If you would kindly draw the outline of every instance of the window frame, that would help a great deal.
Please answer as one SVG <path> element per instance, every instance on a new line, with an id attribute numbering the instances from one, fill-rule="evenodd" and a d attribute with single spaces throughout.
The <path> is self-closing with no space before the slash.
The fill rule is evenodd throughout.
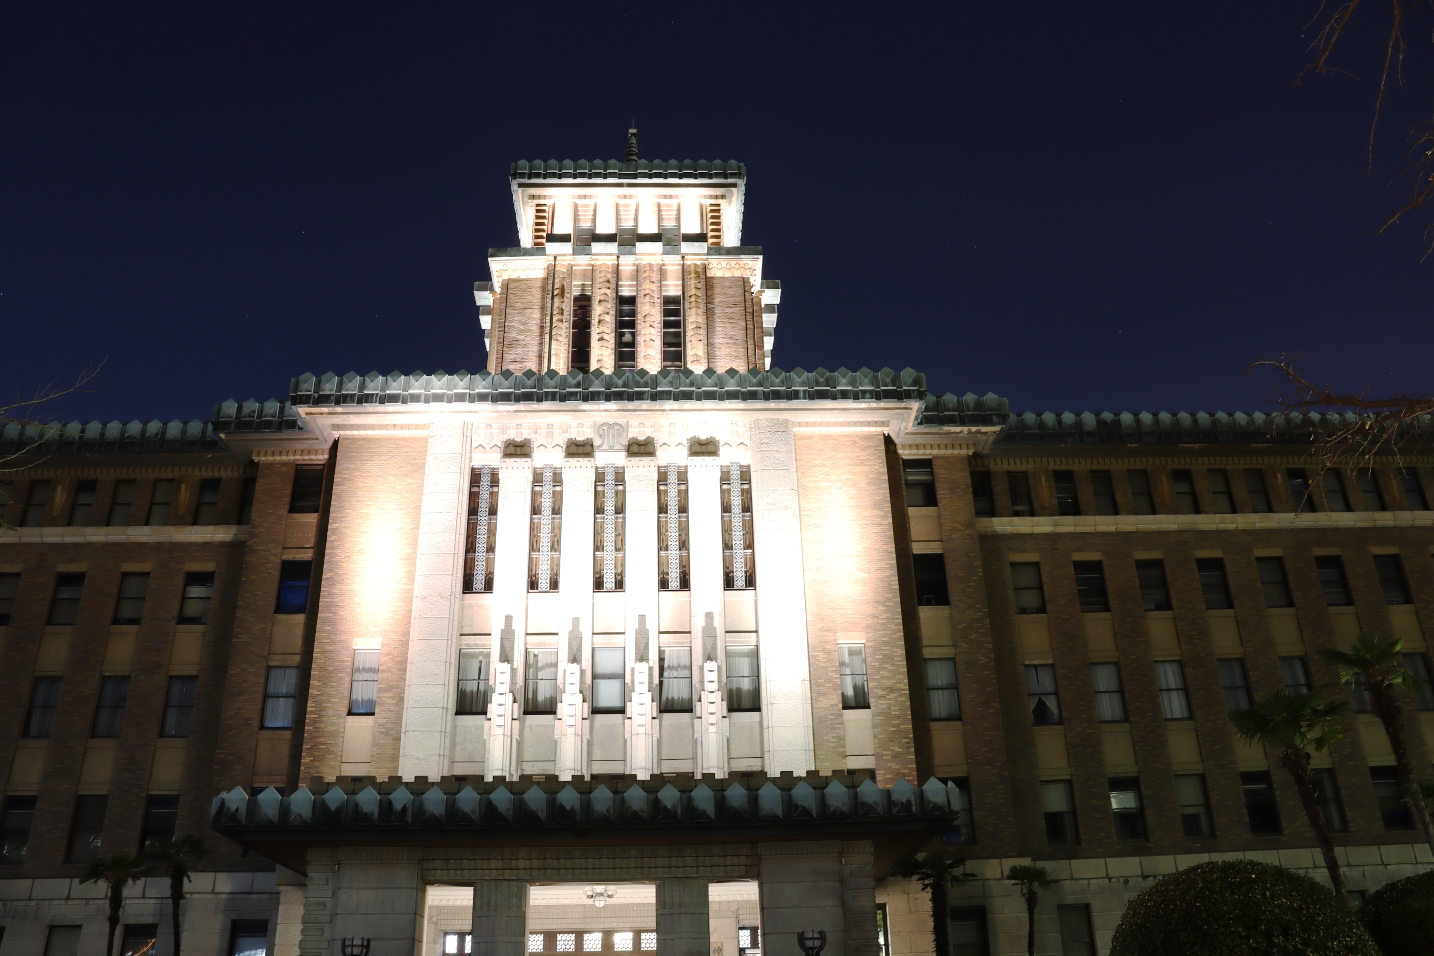
<path id="1" fill-rule="evenodd" d="M 749 713 L 761 711 L 760 649 L 757 644 L 738 644 L 728 643 L 725 648 L 725 702 L 729 713 Z"/>
<path id="2" fill-rule="evenodd" d="M 1098 723 L 1128 723 L 1129 719 L 1123 695 L 1123 685 L 1118 662 L 1091 662 L 1090 667 Z M 1109 686 L 1110 682 L 1106 678 L 1112 675 L 1114 679 L 1114 687 Z"/>
<path id="3" fill-rule="evenodd" d="M 1172 611 L 1172 606 L 1164 560 L 1160 558 L 1135 560 L 1135 567 L 1138 585 L 1140 589 L 1143 608 L 1146 613 Z M 1154 579 L 1158 574 L 1158 581 Z"/>
<path id="4" fill-rule="evenodd" d="M 266 670 L 266 677 L 260 715 L 260 729 L 285 730 L 293 728 L 296 718 L 300 668 L 294 665 L 269 665 Z M 350 699 L 352 704 L 353 687 L 351 683 Z"/>
<path id="5" fill-rule="evenodd" d="M 491 648 L 472 646 L 459 648 L 455 710 L 456 715 L 465 716 L 486 715 L 491 699 Z"/>
<path id="6" fill-rule="evenodd" d="M 197 702 L 198 675 L 171 675 L 168 679 L 161 721 L 160 738 L 186 738 L 191 736 L 194 710 Z"/>
<path id="7" fill-rule="evenodd" d="M 843 710 L 871 710 L 866 644 L 862 642 L 842 642 L 837 644 L 838 656 L 838 670 L 841 686 L 841 702 Z"/>
<path id="8" fill-rule="evenodd" d="M 1057 726 L 1063 724 L 1063 717 L 1059 699 L 1059 685 L 1053 664 L 1049 663 L 1024 664 L 1025 669 L 1028 700 L 1028 709 L 1034 726 Z M 1048 716 L 1038 716 L 1037 708 L 1045 706 Z M 1048 683 L 1050 689 L 1044 689 Z"/>
<path id="9" fill-rule="evenodd" d="M 1153 661 L 1158 691 L 1164 717 L 1167 722 L 1174 721 L 1193 720 L 1193 715 L 1188 696 L 1188 684 L 1185 674 L 1182 659 L 1162 659 Z"/>
<path id="10" fill-rule="evenodd" d="M 377 688 L 381 663 L 381 650 L 372 648 L 355 648 L 352 661 L 348 712 L 348 716 L 375 716 L 377 709 Z"/>
<path id="11" fill-rule="evenodd" d="M 923 657 L 923 672 L 927 702 L 927 719 L 934 722 L 957 721 L 962 719 L 957 661 L 954 657 Z M 945 674 L 933 674 L 933 664 L 943 669 L 949 666 L 949 677 Z"/>
<path id="12" fill-rule="evenodd" d="M 1072 561 L 1079 608 L 1081 613 L 1110 613 L 1110 605 L 1107 585 L 1101 560 Z"/>

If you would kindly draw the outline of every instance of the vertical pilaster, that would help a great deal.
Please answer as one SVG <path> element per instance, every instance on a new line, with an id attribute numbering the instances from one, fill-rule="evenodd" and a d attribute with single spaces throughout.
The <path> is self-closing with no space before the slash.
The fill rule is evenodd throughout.
<path id="1" fill-rule="evenodd" d="M 656 887 L 656 909 L 657 951 L 665 956 L 709 956 L 709 894 L 707 880 L 702 878 L 681 877 L 658 879 Z"/>
<path id="2" fill-rule="evenodd" d="M 657 762 L 658 724 L 655 696 L 656 668 L 659 623 L 658 610 L 659 585 L 656 547 L 658 516 L 658 466 L 656 457 L 628 457 L 625 468 L 626 496 L 626 537 L 625 568 L 627 659 L 630 667 L 632 694 L 628 715 L 627 772 L 645 780 L 660 768 Z"/>
<path id="3" fill-rule="evenodd" d="M 592 370 L 611 374 L 615 369 L 616 262 L 596 262 L 594 266 L 592 353 Z"/>
<path id="4" fill-rule="evenodd" d="M 725 775 L 727 765 L 725 740 L 711 738 L 714 732 L 725 737 L 725 722 L 718 713 L 715 729 L 708 718 L 704 666 L 709 660 L 716 662 L 720 674 L 722 640 L 725 624 L 725 595 L 722 557 L 723 543 L 721 509 L 721 459 L 715 455 L 691 455 L 688 460 L 688 512 L 692 663 L 694 690 L 696 748 L 694 770 L 696 774 L 711 773 Z"/>
<path id="5" fill-rule="evenodd" d="M 824 930 L 828 940 L 821 956 L 848 956 L 846 929 L 848 919 L 845 904 L 841 843 L 825 842 L 760 844 L 758 849 L 760 860 L 759 885 L 764 956 L 802 956 L 796 934 L 805 929 Z M 867 917 L 875 923 L 874 889 Z"/>
<path id="6" fill-rule="evenodd" d="M 456 645 L 461 606 L 465 511 L 471 453 L 471 425 L 462 421 L 441 421 L 430 426 L 419 527 L 398 771 L 406 780 L 421 775 L 436 779 L 449 772 L 449 743 L 456 683 Z"/>
<path id="7" fill-rule="evenodd" d="M 577 671 L 571 683 L 580 692 L 577 701 L 561 700 L 555 727 L 557 747 L 555 772 L 560 779 L 568 779 L 575 775 L 587 775 L 588 716 L 584 699 L 590 700 L 592 614 L 594 582 L 594 506 L 595 461 L 590 457 L 569 457 L 564 460 L 562 470 L 563 491 L 559 589 L 563 611 L 560 634 L 567 636 L 561 641 L 560 662 L 572 663 L 575 655 Z M 575 712 L 569 711 L 569 703 L 577 707 Z"/>
<path id="8" fill-rule="evenodd" d="M 533 468 L 531 457 L 504 457 L 498 469 L 499 493 L 490 630 L 494 690 L 485 724 L 488 735 L 485 769 L 486 776 L 514 779 L 518 776 L 518 747 L 520 724 L 516 710 L 516 693 L 520 681 L 526 618 L 528 583 L 528 559 Z"/>
<path id="9" fill-rule="evenodd" d="M 845 916 L 846 956 L 878 956 L 880 951 L 876 920 L 875 877 L 873 867 L 873 847 L 871 841 L 848 841 L 841 844 L 841 868 L 843 892 L 843 907 Z"/>
<path id="10" fill-rule="evenodd" d="M 637 320 L 638 354 L 637 368 L 656 372 L 661 366 L 661 263 L 657 261 L 643 261 L 638 264 L 638 304 Z"/>
<path id="11" fill-rule="evenodd" d="M 563 373 L 568 371 L 570 362 L 571 304 L 572 285 L 571 280 L 571 265 L 565 262 L 555 264 L 552 291 L 551 313 L 552 317 L 548 345 L 548 368 Z"/>
<path id="12" fill-rule="evenodd" d="M 702 371 L 709 366 L 706 326 L 707 306 L 706 301 L 707 269 L 705 261 L 684 263 L 684 320 L 686 343 L 686 367 Z"/>
<path id="13" fill-rule="evenodd" d="M 472 925 L 472 956 L 525 956 L 525 933 L 527 886 L 524 882 L 516 880 L 484 880 L 474 885 Z"/>

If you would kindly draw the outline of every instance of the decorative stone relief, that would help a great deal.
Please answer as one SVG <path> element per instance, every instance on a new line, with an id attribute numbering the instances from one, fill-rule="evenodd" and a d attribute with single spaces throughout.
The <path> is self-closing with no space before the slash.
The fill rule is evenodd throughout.
<path id="1" fill-rule="evenodd" d="M 712 277 L 742 277 L 755 280 L 760 276 L 761 266 L 761 258 L 740 258 L 708 257 L 707 262 L 707 274 Z"/>
<path id="2" fill-rule="evenodd" d="M 554 501 L 554 466 L 545 464 L 542 468 L 542 480 L 539 519 L 539 539 L 536 590 L 542 592 L 551 591 L 552 564 L 554 559 L 553 536 Z"/>
<path id="3" fill-rule="evenodd" d="M 569 368 L 570 354 L 570 297 L 571 293 L 570 266 L 559 266 L 555 272 L 552 294 L 552 322 L 549 346 L 550 368 L 560 372 L 567 372 Z"/>
<path id="4" fill-rule="evenodd" d="M 708 351 L 706 335 L 706 274 L 704 265 L 689 262 L 684 269 L 685 316 L 684 320 L 687 351 L 686 360 L 687 368 L 706 369 L 708 362 L 707 355 Z"/>
<path id="5" fill-rule="evenodd" d="M 487 761 L 485 765 L 485 775 L 490 779 L 497 777 L 516 779 L 519 774 L 519 732 L 520 722 L 516 710 L 513 682 L 513 663 L 504 659 L 493 667 L 493 689 L 487 714 Z"/>
<path id="6" fill-rule="evenodd" d="M 615 368 L 614 336 L 615 332 L 615 267 L 610 263 L 594 265 L 593 322 L 591 364 L 593 371 L 613 372 Z"/>
<path id="7" fill-rule="evenodd" d="M 616 530 L 617 526 L 616 505 L 616 467 L 610 464 L 602 466 L 603 480 L 602 544 L 602 590 L 611 591 L 616 590 Z"/>
<path id="8" fill-rule="evenodd" d="M 632 668 L 632 695 L 628 706 L 627 733 L 627 772 L 641 779 L 649 779 L 659 766 L 659 724 L 653 691 L 654 681 L 654 669 L 650 659 L 650 637 L 646 615 L 639 615 L 634 638 L 634 662 Z"/>
<path id="9" fill-rule="evenodd" d="M 679 466 L 670 463 L 666 467 L 666 493 L 665 510 L 667 518 L 666 537 L 667 566 L 664 570 L 667 577 L 667 588 L 674 590 L 681 589 L 680 515 Z"/>
<path id="10" fill-rule="evenodd" d="M 472 581 L 472 588 L 476 593 L 485 590 L 488 561 L 488 544 L 490 533 L 490 507 L 492 502 L 493 480 L 493 470 L 491 465 L 484 465 L 480 467 L 478 500 L 476 508 L 476 523 L 474 551 L 475 559 Z"/>
<path id="11" fill-rule="evenodd" d="M 582 663 L 583 637 L 579 618 L 573 618 L 568 637 L 568 661 L 559 668 L 560 697 L 555 722 L 555 773 L 561 781 L 586 774 L 588 733 L 586 704 L 583 695 Z"/>
<path id="12" fill-rule="evenodd" d="M 637 326 L 638 344 L 637 367 L 651 371 L 661 368 L 661 306 L 660 283 L 661 265 L 655 262 L 643 262 L 638 264 L 638 305 Z"/>
<path id="13" fill-rule="evenodd" d="M 610 421 L 598 423 L 594 428 L 595 436 L 595 451 L 621 451 L 625 450 L 627 443 L 628 428 L 625 422 Z"/>

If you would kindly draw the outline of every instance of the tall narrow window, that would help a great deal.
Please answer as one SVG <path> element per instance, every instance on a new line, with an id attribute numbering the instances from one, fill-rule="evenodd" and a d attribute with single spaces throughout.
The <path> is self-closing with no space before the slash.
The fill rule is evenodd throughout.
<path id="1" fill-rule="evenodd" d="M 1102 561 L 1076 561 L 1073 566 L 1079 606 L 1082 613 L 1101 613 L 1110 611 Z"/>
<path id="2" fill-rule="evenodd" d="M 971 794 L 968 777 L 950 778 L 943 782 L 955 784 L 957 788 L 954 810 L 955 814 L 955 826 L 947 835 L 945 839 L 961 844 L 972 844 L 976 839 L 973 814 L 971 808 Z"/>
<path id="3" fill-rule="evenodd" d="M 220 496 L 221 480 L 217 478 L 208 478 L 201 480 L 198 491 L 194 520 L 194 524 L 200 526 L 208 526 L 217 524 Z"/>
<path id="4" fill-rule="evenodd" d="M 688 589 L 688 530 L 686 468 L 670 463 L 659 468 L 659 512 L 658 517 L 659 579 L 661 589 L 679 591 Z"/>
<path id="5" fill-rule="evenodd" d="M 577 202 L 574 207 L 574 243 L 575 249 L 583 249 L 590 253 L 595 229 L 595 205 L 591 202 Z"/>
<path id="6" fill-rule="evenodd" d="M 1117 663 L 1092 663 L 1090 667 L 1099 722 L 1125 722 L 1127 717 L 1119 668 Z"/>
<path id="7" fill-rule="evenodd" d="M 460 715 L 486 715 L 490 697 L 490 679 L 489 670 L 490 650 L 481 648 L 462 648 L 459 652 L 458 680 L 456 713 Z"/>
<path id="8" fill-rule="evenodd" d="M 1307 694 L 1311 692 L 1312 688 L 1306 660 L 1301 656 L 1287 656 L 1279 658 L 1282 680 L 1286 691 L 1293 694 Z"/>
<path id="9" fill-rule="evenodd" d="M 1007 477 L 1011 511 L 1011 517 L 1033 517 L 1034 511 L 1030 489 L 1028 473 L 1012 471 L 1007 473 Z"/>
<path id="10" fill-rule="evenodd" d="M 624 469 L 611 464 L 604 464 L 597 469 L 595 488 L 594 531 L 594 589 L 600 591 L 621 591 L 624 586 L 625 529 L 625 494 Z"/>
<path id="11" fill-rule="evenodd" d="M 1182 662 L 1177 660 L 1155 661 L 1156 677 L 1164 716 L 1166 720 L 1190 720 L 1191 714 Z"/>
<path id="12" fill-rule="evenodd" d="M 176 483 L 174 479 L 164 479 L 153 482 L 152 493 L 147 523 L 151 526 L 162 526 L 171 524 L 171 509 Z"/>
<path id="13" fill-rule="evenodd" d="M 1352 603 L 1344 571 L 1342 560 L 1338 555 L 1315 556 L 1315 564 L 1327 606 L 1347 606 Z"/>
<path id="14" fill-rule="evenodd" d="M 1256 558 L 1257 569 L 1267 608 L 1285 608 L 1292 607 L 1293 603 L 1282 558 L 1276 556 Z"/>
<path id="15" fill-rule="evenodd" d="M 727 469 L 722 494 L 722 514 L 725 588 L 729 590 L 751 589 L 755 586 L 754 567 L 752 503 L 749 467 L 733 461 Z"/>
<path id="16" fill-rule="evenodd" d="M 116 481 L 107 522 L 111 526 L 125 526 L 129 525 L 136 482 L 132 479 Z"/>
<path id="17" fill-rule="evenodd" d="M 1273 509 L 1270 501 L 1264 474 L 1262 470 L 1257 468 L 1244 469 L 1247 493 L 1251 504 L 1251 510 L 1255 513 L 1271 513 Z"/>
<path id="18" fill-rule="evenodd" d="M 1075 845 L 1079 843 L 1079 834 L 1072 787 L 1070 780 L 1048 780 L 1041 783 L 1043 809 L 1047 840 L 1052 845 Z"/>
<path id="19" fill-rule="evenodd" d="M 376 649 L 355 649 L 354 654 L 351 679 L 349 715 L 363 716 L 374 715 L 376 711 L 376 696 L 380 658 L 380 651 Z"/>
<path id="20" fill-rule="evenodd" d="M 34 678 L 28 712 L 23 737 L 33 739 L 48 739 L 52 734 L 62 687 L 62 678 L 57 676 Z"/>
<path id="21" fill-rule="evenodd" d="M 150 576 L 148 572 L 127 572 L 121 574 L 119 591 L 113 621 L 114 625 L 137 625 L 141 623 L 147 595 L 147 589 Z"/>
<path id="22" fill-rule="evenodd" d="M 1016 609 L 1017 614 L 1045 614 L 1046 610 L 1039 563 L 1014 563 L 1010 565 Z"/>
<path id="23" fill-rule="evenodd" d="M 1131 777 L 1109 779 L 1110 802 L 1117 840 L 1142 841 L 1148 839 L 1139 778 Z"/>
<path id="24" fill-rule="evenodd" d="M 1386 605 L 1402 605 L 1411 603 L 1410 594 L 1399 554 L 1379 554 L 1372 556 Z"/>
<path id="25" fill-rule="evenodd" d="M 704 206 L 707 240 L 709 246 L 723 246 L 723 238 L 722 211 L 720 204 L 712 203 Z"/>
<path id="26" fill-rule="evenodd" d="M 78 925 L 69 926 L 65 925 L 52 925 L 47 927 L 43 956 L 77 956 L 82 928 Z"/>
<path id="27" fill-rule="evenodd" d="M 995 504 L 990 470 L 971 470 L 971 483 L 974 513 L 976 517 L 995 517 Z"/>
<path id="28" fill-rule="evenodd" d="M 587 372 L 591 371 L 592 299 L 591 293 L 579 293 L 573 295 L 570 337 L 570 349 L 569 366 L 572 371 Z"/>
<path id="29" fill-rule="evenodd" d="M 1096 956 L 1096 951 L 1089 904 L 1062 904 L 1057 907 L 1058 922 L 1062 945 L 1062 956 Z"/>
<path id="30" fill-rule="evenodd" d="M 1127 472 L 1132 499 L 1133 513 L 1137 515 L 1155 515 L 1155 506 L 1148 472 L 1143 469 L 1134 469 Z"/>
<path id="31" fill-rule="evenodd" d="M 1287 468 L 1286 476 L 1292 507 L 1298 512 L 1313 512 L 1317 510 L 1312 488 L 1305 469 L 1301 468 Z"/>
<path id="32" fill-rule="evenodd" d="M 100 855 L 107 803 L 107 795 L 81 795 L 76 798 L 67 848 L 66 862 L 87 862 L 97 859 Z"/>
<path id="33" fill-rule="evenodd" d="M 1175 776 L 1176 790 L 1184 835 L 1190 838 L 1208 838 L 1214 835 L 1213 825 L 1209 809 L 1207 792 L 1203 774 L 1189 774 Z"/>
<path id="34" fill-rule="evenodd" d="M 1432 675 L 1428 656 L 1423 653 L 1403 653 L 1402 658 L 1404 666 L 1411 672 L 1414 684 L 1413 695 L 1416 709 L 1422 711 L 1434 711 L 1434 675 Z"/>
<path id="35" fill-rule="evenodd" d="M 1323 480 L 1327 509 L 1332 512 L 1347 512 L 1351 510 L 1346 493 L 1342 473 L 1332 468 L 1324 472 Z"/>
<path id="36" fill-rule="evenodd" d="M 1100 470 L 1091 472 L 1091 479 L 1097 515 L 1115 515 L 1120 514 L 1111 473 L 1110 471 Z"/>
<path id="37" fill-rule="evenodd" d="M 47 480 L 36 480 L 31 482 L 28 488 L 21 524 L 26 527 L 38 527 L 43 525 L 45 512 L 50 501 L 51 483 Z"/>
<path id="38" fill-rule="evenodd" d="M 691 713 L 693 708 L 692 660 L 690 647 L 660 647 L 659 652 L 659 704 L 661 712 Z"/>
<path id="39" fill-rule="evenodd" d="M 1194 485 L 1193 476 L 1190 470 L 1173 470 L 1171 474 L 1171 480 L 1177 512 L 1183 514 L 1199 514 L 1201 510 L 1199 504 Z"/>
<path id="40" fill-rule="evenodd" d="M 913 564 L 916 593 L 918 604 L 926 606 L 949 606 L 949 596 L 944 555 L 937 553 L 921 553 L 913 555 Z"/>
<path id="41" fill-rule="evenodd" d="M 161 727 L 161 736 L 171 738 L 184 738 L 190 736 L 194 709 L 197 697 L 197 676 L 170 676 L 168 683 Z"/>
<path id="42" fill-rule="evenodd" d="M 1081 512 L 1078 491 L 1074 471 L 1054 471 L 1053 478 L 1058 514 L 1062 516 L 1079 516 Z"/>
<path id="43" fill-rule="evenodd" d="M 1403 794 L 1403 789 L 1399 782 L 1397 768 L 1392 766 L 1370 767 L 1371 779 L 1373 783 L 1378 807 L 1386 830 L 1409 830 L 1415 828 L 1411 809 Z"/>
<path id="44" fill-rule="evenodd" d="M 625 682 L 625 650 L 621 647 L 598 647 L 592 649 L 592 682 L 591 713 L 624 713 L 626 703 Z"/>
<path id="45" fill-rule="evenodd" d="M 307 611 L 312 575 L 312 561 L 282 561 L 275 610 L 276 614 L 303 614 Z"/>
<path id="46" fill-rule="evenodd" d="M 316 514 L 320 509 L 324 479 L 324 465 L 297 465 L 295 471 L 290 500 L 289 514 Z"/>
<path id="47" fill-rule="evenodd" d="M 535 469 L 532 490 L 530 560 L 530 590 L 544 592 L 557 590 L 561 531 L 562 489 L 561 468 L 550 465 L 544 465 Z"/>
<path id="48" fill-rule="evenodd" d="M 1348 685 L 1352 708 L 1354 713 L 1370 713 L 1372 709 L 1372 701 L 1368 688 L 1367 678 L 1362 674 L 1355 674 Z"/>
<path id="49" fill-rule="evenodd" d="M 0 813 L 0 864 L 20 864 L 24 862 L 37 798 L 33 796 L 12 796 L 4 797 L 3 809 Z"/>
<path id="50" fill-rule="evenodd" d="M 72 625 L 76 623 L 86 575 L 82 572 L 63 572 L 56 575 L 56 581 L 47 624 L 57 626 Z"/>
<path id="51" fill-rule="evenodd" d="M 77 527 L 89 526 L 90 522 L 98 483 L 94 480 L 83 480 L 76 483 L 68 524 Z"/>
<path id="52" fill-rule="evenodd" d="M 532 245 L 536 248 L 545 247 L 550 225 L 550 219 L 551 203 L 535 203 L 533 207 L 532 232 Z"/>
<path id="53" fill-rule="evenodd" d="M 1400 470 L 1400 483 L 1405 499 L 1407 510 L 1430 511 L 1427 497 L 1417 471 L 1411 468 L 1405 468 Z"/>
<path id="54" fill-rule="evenodd" d="M 726 649 L 726 701 L 729 712 L 750 712 L 760 710 L 759 651 L 757 645 L 728 645 Z M 686 709 L 692 709 L 690 701 Z M 842 685 L 845 689 L 845 677 Z"/>
<path id="55" fill-rule="evenodd" d="M 659 226 L 662 244 L 664 247 L 680 246 L 680 224 L 678 203 L 674 201 L 660 201 L 658 206 L 659 212 Z"/>
<path id="56" fill-rule="evenodd" d="M 663 294 L 662 299 L 662 368 L 667 369 L 679 369 L 685 366 L 684 354 L 685 349 L 682 295 L 678 294 Z"/>
<path id="57" fill-rule="evenodd" d="M 18 595 L 20 578 L 20 573 L 10 572 L 12 573 L 0 573 L 0 627 L 8 626 L 11 622 L 15 601 Z"/>
<path id="58" fill-rule="evenodd" d="M 1148 612 L 1169 611 L 1171 607 L 1163 560 L 1159 559 L 1136 560 L 1137 577 L 1141 592 L 1144 610 Z"/>
<path id="59" fill-rule="evenodd" d="M 902 463 L 907 507 L 937 507 L 937 502 L 932 459 L 904 459 Z"/>
<path id="60" fill-rule="evenodd" d="M 617 300 L 616 357 L 616 369 L 627 370 L 636 368 L 637 345 L 636 334 L 637 312 L 637 295 L 618 295 Z"/>
<path id="61" fill-rule="evenodd" d="M 91 736 L 97 738 L 116 738 L 120 736 L 128 695 L 130 680 L 129 676 L 108 676 L 102 678 L 98 702 L 93 719 Z"/>
<path id="62" fill-rule="evenodd" d="M 1325 768 L 1311 770 L 1314 786 L 1316 802 L 1327 828 L 1331 832 L 1344 832 L 1349 830 L 1334 769 Z"/>
<path id="63" fill-rule="evenodd" d="M 1233 514 L 1237 511 L 1231 490 L 1228 472 L 1223 469 L 1212 469 L 1207 472 L 1210 486 L 1210 495 L 1216 513 Z"/>
<path id="64" fill-rule="evenodd" d="M 860 643 L 838 643 L 839 671 L 841 686 L 842 706 L 844 710 L 859 709 L 870 709 L 865 645 Z"/>
<path id="65" fill-rule="evenodd" d="M 270 666 L 267 671 L 261 723 L 262 729 L 291 729 L 294 724 L 299 672 L 299 668 L 295 666 Z"/>
<path id="66" fill-rule="evenodd" d="M 1196 567 L 1206 610 L 1231 609 L 1233 605 L 1223 559 L 1219 558 L 1204 558 L 1196 560 Z"/>
<path id="67" fill-rule="evenodd" d="M 950 908 L 948 913 L 952 948 L 952 956 L 990 956 L 989 939 L 985 906 L 963 906 Z"/>
<path id="68" fill-rule="evenodd" d="M 164 842 L 173 838 L 176 830 L 179 805 L 179 795 L 175 794 L 147 794 L 142 827 L 140 846 L 142 852 L 149 852 L 151 844 Z"/>
<path id="69" fill-rule="evenodd" d="M 1358 470 L 1357 477 L 1365 511 L 1381 512 L 1386 510 L 1383 493 L 1380 487 L 1377 474 L 1371 469 L 1367 468 Z"/>
<path id="70" fill-rule="evenodd" d="M 959 690 L 957 684 L 957 674 L 956 661 L 952 658 L 925 658 L 924 663 L 928 713 L 928 719 L 934 721 L 959 720 L 961 716 Z"/>
<path id="71" fill-rule="evenodd" d="M 541 649 L 527 651 L 524 687 L 525 698 L 524 714 L 556 714 L 558 700 L 557 649 Z"/>
<path id="72" fill-rule="evenodd" d="M 1271 776 L 1268 771 L 1240 772 L 1241 782 L 1251 834 L 1257 835 L 1279 835 L 1282 831 L 1277 803 L 1272 784 Z"/>
<path id="73" fill-rule="evenodd" d="M 215 572 L 187 572 L 184 581 L 181 604 L 178 619 L 178 624 L 207 624 L 214 590 Z"/>
<path id="74" fill-rule="evenodd" d="M 472 470 L 470 482 L 465 554 L 464 591 L 468 593 L 490 592 L 492 588 L 496 537 L 498 502 L 498 473 L 490 464 Z"/>
<path id="75" fill-rule="evenodd" d="M 1227 711 L 1231 712 L 1250 709 L 1252 705 L 1246 670 L 1242 658 L 1218 660 L 1218 668 Z"/>
<path id="76" fill-rule="evenodd" d="M 627 253 L 632 252 L 637 242 L 637 224 L 636 203 L 631 201 L 616 202 L 616 215 L 617 241 L 620 248 Z"/>
<path id="77" fill-rule="evenodd" d="M 241 491 L 239 511 L 236 524 L 243 526 L 251 525 L 257 482 L 257 478 L 251 476 L 244 479 Z M 112 524 L 117 523 L 112 520 Z"/>
<path id="78" fill-rule="evenodd" d="M 1039 726 L 1061 724 L 1061 715 L 1054 666 L 1050 664 L 1025 665 L 1029 705 L 1034 724 Z"/>

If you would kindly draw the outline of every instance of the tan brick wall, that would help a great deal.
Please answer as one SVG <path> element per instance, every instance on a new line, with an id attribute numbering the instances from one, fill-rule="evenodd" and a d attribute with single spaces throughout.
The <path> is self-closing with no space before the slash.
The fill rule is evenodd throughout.
<path id="1" fill-rule="evenodd" d="M 709 334 L 708 351 L 708 366 L 720 371 L 731 369 L 746 371 L 753 367 L 751 359 L 751 342 L 752 300 L 749 280 L 744 277 L 712 277 L 708 279 L 707 316 Z"/>
<path id="2" fill-rule="evenodd" d="M 498 300 L 495 304 L 489 355 L 489 371 L 508 370 L 512 371 L 543 370 L 545 345 L 546 306 L 549 278 L 545 277 L 510 279 L 503 282 Z"/>

